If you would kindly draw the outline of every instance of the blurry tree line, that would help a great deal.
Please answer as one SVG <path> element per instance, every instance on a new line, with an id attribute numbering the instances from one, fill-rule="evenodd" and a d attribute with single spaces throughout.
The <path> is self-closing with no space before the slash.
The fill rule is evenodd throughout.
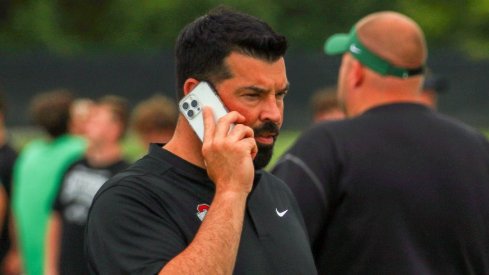
<path id="1" fill-rule="evenodd" d="M 130 52 L 153 51 L 173 48 L 174 40 L 182 26 L 216 5 L 223 4 L 262 18 L 288 37 L 292 49 L 308 51 L 319 51 L 325 38 L 333 32 L 347 32 L 352 24 L 368 13 L 383 10 L 392 10 L 402 12 L 416 20 L 424 28 L 430 47 L 446 47 L 460 49 L 472 56 L 479 57 L 489 56 L 489 1 L 483 0 L 331 0 L 230 0 L 223 1 L 211 0 L 0 0 L 0 50 L 4 52 L 18 52 L 42 50 L 64 55 L 74 55 L 102 51 Z"/>

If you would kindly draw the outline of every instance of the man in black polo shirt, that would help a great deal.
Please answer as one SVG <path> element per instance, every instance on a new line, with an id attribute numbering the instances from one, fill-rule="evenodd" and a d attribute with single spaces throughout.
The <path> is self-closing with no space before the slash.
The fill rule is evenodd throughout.
<path id="1" fill-rule="evenodd" d="M 343 55 L 339 76 L 339 99 L 350 119 L 319 124 L 306 131 L 275 166 L 272 173 L 282 178 L 291 187 L 303 212 L 318 270 L 322 274 L 489 274 L 489 144 L 483 135 L 470 127 L 433 111 L 419 100 L 427 52 L 423 33 L 414 21 L 400 14 L 392 12 L 380 12 L 368 16 L 357 23 L 350 33 L 331 37 L 326 44 L 326 53 Z"/>
<path id="2" fill-rule="evenodd" d="M 94 198 L 87 224 L 86 250 L 91 271 L 98 274 L 210 274 L 314 274 L 316 272 L 300 211 L 291 192 L 283 182 L 261 169 L 268 163 L 283 117 L 283 99 L 288 89 L 284 58 L 287 45 L 285 37 L 277 34 L 265 23 L 251 16 L 221 8 L 217 9 L 187 25 L 180 34 L 176 44 L 178 99 L 187 94 L 202 80 L 212 83 L 230 113 L 214 123 L 211 109 L 203 109 L 205 128 L 203 144 L 183 116 L 180 116 L 173 138 L 163 147 L 154 144 L 150 147 L 149 154 L 122 173 L 105 183 Z"/>

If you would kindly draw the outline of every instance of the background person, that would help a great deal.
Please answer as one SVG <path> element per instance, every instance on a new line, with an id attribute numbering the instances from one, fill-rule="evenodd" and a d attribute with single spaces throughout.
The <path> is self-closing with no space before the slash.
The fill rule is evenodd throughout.
<path id="1" fill-rule="evenodd" d="M 349 34 L 337 34 L 328 40 L 325 47 L 327 54 L 343 54 L 338 80 L 338 93 L 340 101 L 350 119 L 329 123 L 317 124 L 302 135 L 295 144 L 279 161 L 272 171 L 289 185 L 295 194 L 305 218 L 319 274 L 489 274 L 489 144 L 482 134 L 466 125 L 438 113 L 419 102 L 427 51 L 423 32 L 413 20 L 401 14 L 393 12 L 378 12 L 365 17 L 354 26 Z"/>
<path id="2" fill-rule="evenodd" d="M 338 102 L 337 95 L 337 87 L 335 86 L 333 87 L 327 87 L 316 91 L 311 98 L 310 103 L 313 114 L 313 122 L 319 122 L 324 121 L 337 120 L 345 118 L 345 115 Z"/>
<path id="3" fill-rule="evenodd" d="M 173 135 L 175 129 L 178 116 L 178 111 L 175 102 L 162 95 L 155 95 L 139 103 L 134 109 L 131 116 L 131 125 L 146 149 L 152 143 L 157 143 L 164 144 L 168 142 Z"/>
<path id="4" fill-rule="evenodd" d="M 108 181 L 99 191 L 93 201 L 87 224 L 87 252 L 90 268 L 93 273 L 109 274 L 132 273 L 157 274 L 312 274 L 316 274 L 301 215 L 293 196 L 285 184 L 262 169 L 269 162 L 276 137 L 283 120 L 283 99 L 288 89 L 284 57 L 287 46 L 285 37 L 277 34 L 263 21 L 242 13 L 220 8 L 198 18 L 183 29 L 176 42 L 177 96 L 181 98 L 188 93 L 202 80 L 211 82 L 230 113 L 214 123 L 211 110 L 204 108 L 205 137 L 203 144 L 184 117 L 180 114 L 175 133 L 171 139 L 163 148 L 153 143 L 148 154 L 125 171 Z"/>
<path id="5" fill-rule="evenodd" d="M 15 226 L 15 231 L 25 274 L 43 274 L 44 249 L 47 221 L 56 191 L 67 168 L 76 160 L 80 158 L 85 149 L 85 142 L 80 138 L 68 135 L 71 105 L 74 99 L 71 93 L 65 90 L 55 90 L 36 95 L 31 101 L 30 109 L 33 120 L 45 131 L 47 137 L 34 140 L 25 146 L 16 162 L 14 170 L 13 199 L 12 203 Z"/>
<path id="6" fill-rule="evenodd" d="M 84 158 L 76 162 L 70 167 L 65 175 L 54 202 L 53 211 L 50 218 L 47 237 L 46 256 L 46 274 L 65 274 L 69 275 L 82 274 L 89 274 L 84 255 L 84 233 L 86 220 L 93 197 L 98 190 L 106 181 L 117 173 L 128 167 L 128 163 L 123 160 L 121 142 L 128 124 L 128 108 L 127 101 L 119 96 L 104 96 L 91 106 L 91 112 L 86 122 L 85 137 L 87 138 L 88 146 Z"/>

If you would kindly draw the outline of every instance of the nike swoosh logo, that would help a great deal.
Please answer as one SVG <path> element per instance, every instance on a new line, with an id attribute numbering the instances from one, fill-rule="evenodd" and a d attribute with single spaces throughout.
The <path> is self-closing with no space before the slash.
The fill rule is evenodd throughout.
<path id="1" fill-rule="evenodd" d="M 283 217 L 288 211 L 288 209 L 285 210 L 281 212 L 280 213 L 276 207 L 276 213 L 279 217 Z"/>
<path id="2" fill-rule="evenodd" d="M 350 47 L 350 51 L 354 53 L 359 54 L 361 51 L 362 50 L 353 44 L 351 44 Z"/>

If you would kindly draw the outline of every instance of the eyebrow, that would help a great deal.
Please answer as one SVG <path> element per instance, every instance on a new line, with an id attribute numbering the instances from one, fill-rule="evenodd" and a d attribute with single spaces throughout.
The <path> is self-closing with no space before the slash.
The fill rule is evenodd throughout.
<path id="1" fill-rule="evenodd" d="M 269 90 L 265 89 L 255 86 L 246 86 L 238 89 L 238 91 L 245 90 L 251 90 L 258 93 L 264 93 L 269 92 L 267 91 Z M 290 83 L 287 83 L 285 87 L 277 91 L 278 92 L 284 92 L 288 91 L 290 87 Z"/>

